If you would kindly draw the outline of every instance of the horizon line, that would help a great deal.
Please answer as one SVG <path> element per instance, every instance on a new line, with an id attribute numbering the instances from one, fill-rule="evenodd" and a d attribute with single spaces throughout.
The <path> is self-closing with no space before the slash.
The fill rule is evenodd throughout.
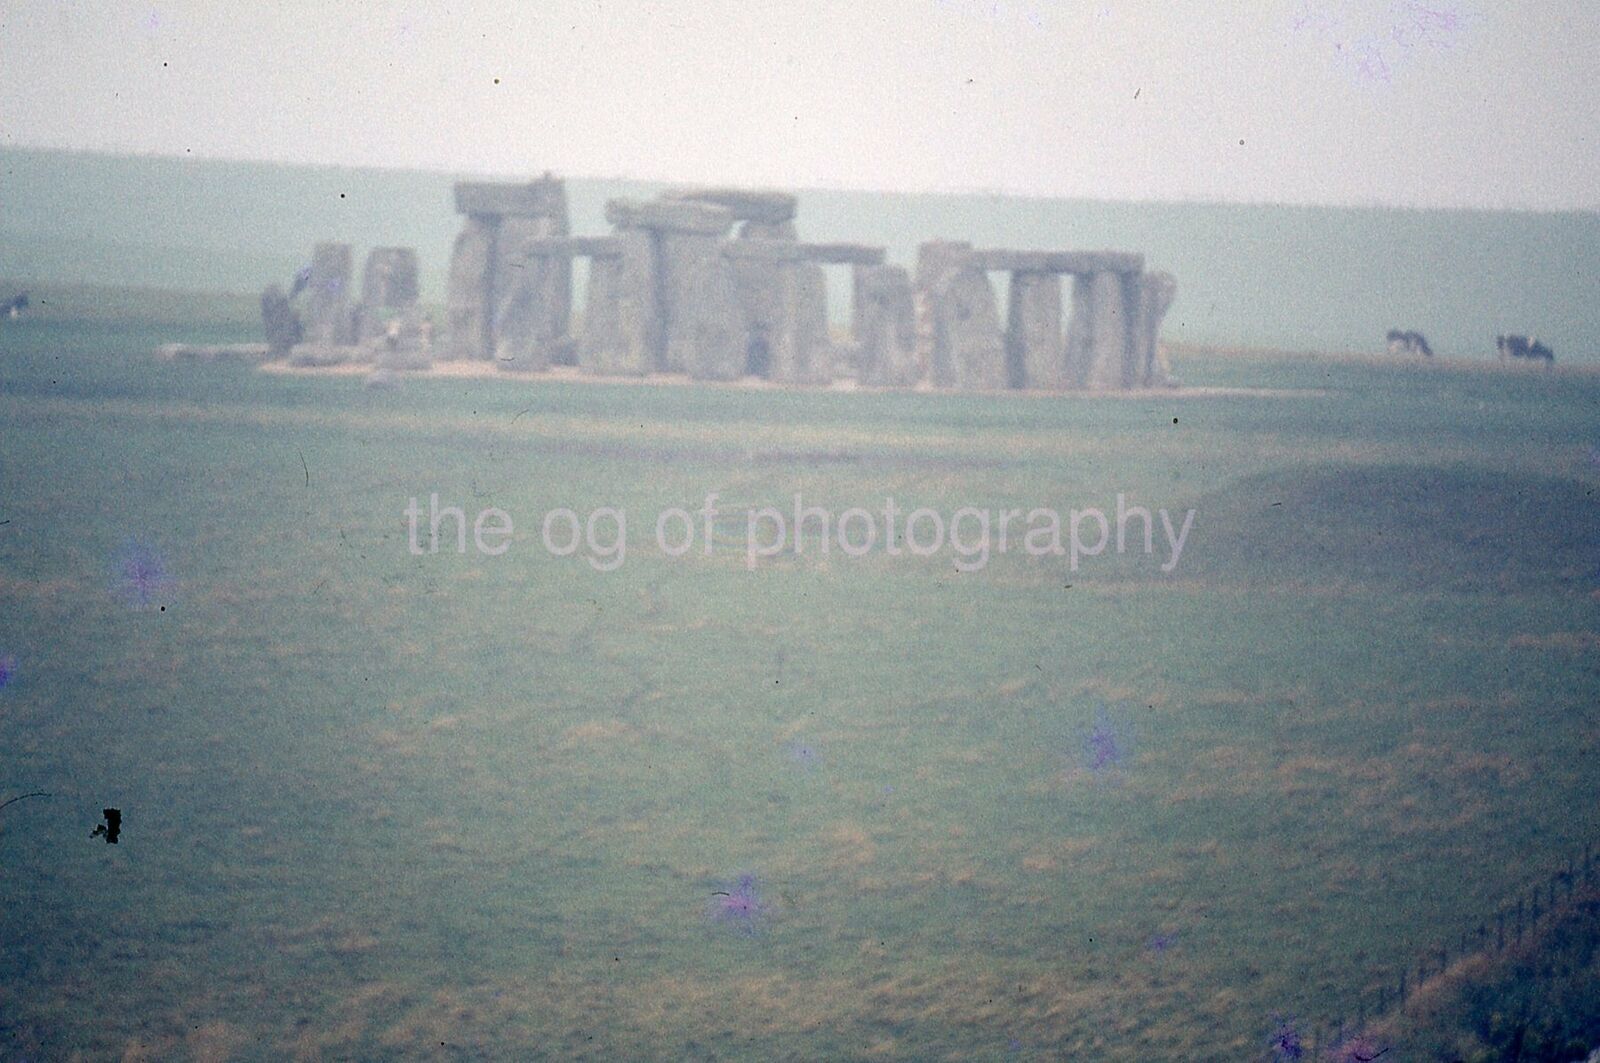
<path id="1" fill-rule="evenodd" d="M 932 198 L 980 198 L 1054 202 L 1084 202 L 1136 206 L 1280 207 L 1297 209 L 1378 210 L 1454 213 L 1600 214 L 1600 203 L 1582 206 L 1556 206 L 1402 203 L 1377 200 L 1306 200 L 1187 196 L 1138 198 L 1124 198 L 1087 194 L 1067 194 L 975 186 L 946 189 L 895 189 L 860 185 L 795 183 L 782 188 L 797 193 L 839 193 Z M 449 168 L 439 165 L 347 163 L 219 154 L 177 154 L 156 150 L 144 151 L 98 147 L 67 146 L 9 140 L 0 149 L 37 154 L 83 155 L 107 158 L 224 164 L 243 164 L 320 170 L 426 174 L 458 178 L 533 179 L 538 175 L 526 170 L 524 178 L 507 171 Z M 603 174 L 546 170 L 565 180 L 626 182 L 672 188 L 701 185 L 770 190 L 774 185 L 716 180 L 686 181 L 625 173 Z"/>

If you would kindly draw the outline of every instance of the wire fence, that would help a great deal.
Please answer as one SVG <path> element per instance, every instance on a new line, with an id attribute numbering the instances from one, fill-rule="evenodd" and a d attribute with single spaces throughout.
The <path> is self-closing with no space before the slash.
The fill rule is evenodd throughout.
<path id="1" fill-rule="evenodd" d="M 1332 1052 L 1383 1019 L 1409 1013 L 1417 992 L 1428 980 L 1445 972 L 1454 963 L 1474 955 L 1494 956 L 1519 947 L 1527 935 L 1551 918 L 1581 888 L 1592 888 L 1600 874 L 1593 845 L 1587 842 L 1580 853 L 1575 853 L 1556 870 L 1501 904 L 1488 918 L 1461 929 L 1458 935 L 1444 939 L 1369 981 L 1368 986 L 1356 994 L 1347 1011 L 1326 1016 L 1310 1029 L 1310 1059 L 1321 1059 L 1324 1051 Z"/>

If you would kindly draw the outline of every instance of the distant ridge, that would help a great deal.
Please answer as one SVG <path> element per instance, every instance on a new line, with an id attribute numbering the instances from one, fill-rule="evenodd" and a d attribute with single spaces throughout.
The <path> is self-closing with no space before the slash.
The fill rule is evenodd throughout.
<path id="1" fill-rule="evenodd" d="M 938 237 L 1016 248 L 1126 248 L 1178 276 L 1178 299 L 1165 325 L 1168 338 L 1180 342 L 1328 350 L 1380 350 L 1388 328 L 1421 330 L 1442 355 L 1492 357 L 1496 332 L 1537 334 L 1553 346 L 1560 361 L 1600 361 L 1600 306 L 1589 290 L 1600 268 L 1600 214 L 1213 203 L 1147 203 L 1041 199 L 993 194 L 896 194 L 801 188 L 799 227 L 807 240 L 850 240 L 888 246 L 890 260 L 914 266 L 917 243 Z M 449 194 L 455 175 L 437 172 L 71 152 L 8 147 L 0 150 L 0 275 L 42 283 L 252 293 L 294 274 L 317 239 L 341 239 L 364 249 L 394 243 L 418 248 L 425 300 L 442 301 L 448 256 L 458 225 Z M 612 196 L 651 196 L 666 183 L 569 177 L 567 184 L 575 233 L 604 233 L 603 205 Z M 829 300 L 835 321 L 848 317 L 847 270 L 833 272 Z"/>

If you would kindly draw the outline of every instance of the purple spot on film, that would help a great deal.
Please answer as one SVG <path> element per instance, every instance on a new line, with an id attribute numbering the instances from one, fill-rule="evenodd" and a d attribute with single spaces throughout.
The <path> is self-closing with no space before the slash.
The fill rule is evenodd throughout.
<path id="1" fill-rule="evenodd" d="M 1384 4 L 1354 0 L 1304 0 L 1292 23 L 1293 31 L 1318 38 L 1331 49 L 1336 62 L 1348 66 L 1356 79 L 1368 82 L 1390 82 L 1395 71 L 1422 49 L 1441 51 L 1451 47 L 1475 17 L 1457 9 L 1447 0 L 1413 0 Z"/>
<path id="2" fill-rule="evenodd" d="M 768 911 L 767 905 L 760 899 L 755 876 L 750 873 L 742 873 L 727 888 L 712 892 L 709 904 L 709 917 L 715 923 L 746 935 L 755 935 L 765 919 Z"/>
<path id="3" fill-rule="evenodd" d="M 1148 941 L 1148 949 L 1158 955 L 1164 954 L 1178 944 L 1178 933 L 1173 933 L 1164 933 L 1155 935 Z"/>
<path id="4" fill-rule="evenodd" d="M 1090 770 L 1098 773 L 1111 770 L 1124 762 L 1131 752 L 1131 740 L 1125 729 L 1113 723 L 1105 709 L 1097 710 L 1093 726 L 1084 743 L 1084 760 Z"/>
<path id="5" fill-rule="evenodd" d="M 1267 1045 L 1273 1054 L 1272 1058 L 1277 1061 L 1298 1060 L 1304 1058 L 1306 1050 L 1292 1016 L 1275 1020 L 1276 1025 Z"/>
<path id="6" fill-rule="evenodd" d="M 118 595 L 130 606 L 140 610 L 165 606 L 169 598 L 173 582 L 161 557 L 148 545 L 136 539 L 129 539 L 118 555 L 115 563 Z"/>
<path id="7" fill-rule="evenodd" d="M 0 690 L 4 689 L 14 681 L 16 674 L 15 658 L 10 655 L 0 654 Z"/>
<path id="8" fill-rule="evenodd" d="M 805 771 L 810 771 L 819 767 L 822 762 L 822 757 L 816 743 L 806 740 L 795 740 L 787 746 L 785 751 L 788 759 Z"/>

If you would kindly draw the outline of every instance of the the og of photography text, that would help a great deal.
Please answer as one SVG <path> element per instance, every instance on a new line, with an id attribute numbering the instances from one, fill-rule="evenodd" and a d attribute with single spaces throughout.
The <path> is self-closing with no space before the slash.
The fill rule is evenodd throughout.
<path id="1" fill-rule="evenodd" d="M 792 507 L 754 506 L 721 510 L 717 493 L 709 493 L 698 508 L 668 507 L 654 515 L 654 547 L 667 557 L 712 556 L 740 549 L 748 569 L 786 552 L 858 559 L 876 551 L 893 558 L 930 558 L 947 551 L 959 572 L 981 572 L 993 556 L 1020 553 L 1033 558 L 1065 557 L 1070 571 L 1078 571 L 1082 559 L 1112 552 L 1159 556 L 1163 574 L 1177 569 L 1197 511 L 1184 509 L 1177 523 L 1167 509 L 1133 505 L 1119 492 L 1113 506 L 1068 509 L 1065 513 L 1051 507 L 988 508 L 962 506 L 948 513 L 926 506 L 904 510 L 889 496 L 877 508 L 849 507 L 837 512 L 824 506 L 807 504 L 800 493 L 794 494 Z M 446 552 L 467 553 L 469 541 L 480 556 L 502 556 L 511 549 L 516 533 L 512 515 L 496 507 L 481 508 L 471 519 L 462 507 L 441 504 L 439 493 L 430 493 L 425 506 L 413 495 L 404 511 L 408 550 L 416 556 Z M 611 572 L 626 562 L 629 517 L 624 507 L 600 506 L 582 514 L 565 506 L 546 510 L 539 522 L 539 544 L 553 557 L 583 556 L 596 571 Z M 730 522 L 743 533 L 729 534 Z"/>

